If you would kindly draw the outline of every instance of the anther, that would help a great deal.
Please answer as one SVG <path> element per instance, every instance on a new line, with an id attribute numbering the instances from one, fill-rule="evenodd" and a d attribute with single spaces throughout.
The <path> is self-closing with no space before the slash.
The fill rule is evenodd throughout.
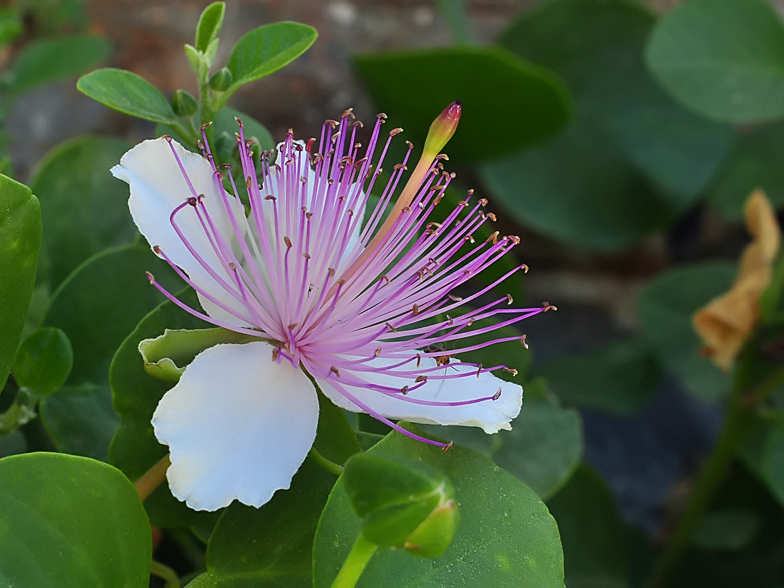
<path id="1" fill-rule="evenodd" d="M 460 297 L 450 294 L 448 294 L 448 297 L 454 302 L 458 302 L 462 301 L 462 297 Z"/>
<path id="2" fill-rule="evenodd" d="M 549 302 L 543 302 L 543 307 L 545 312 L 551 310 L 556 311 L 557 309 L 558 308 L 554 306 L 549 304 Z"/>
<path id="3" fill-rule="evenodd" d="M 409 387 L 410 386 L 406 385 L 402 387 L 400 391 L 402 395 L 407 395 Z"/>
<path id="4" fill-rule="evenodd" d="M 272 358 L 273 362 L 277 362 L 279 355 L 279 350 L 276 346 L 272 351 Z"/>
<path id="5" fill-rule="evenodd" d="M 390 137 L 394 136 L 403 132 L 403 128 L 398 128 L 400 127 L 393 129 L 389 132 Z"/>
<path id="6" fill-rule="evenodd" d="M 292 247 L 292 243 L 289 237 L 288 236 L 284 236 L 284 241 L 288 249 Z"/>
<path id="7" fill-rule="evenodd" d="M 507 305 L 509 305 L 513 304 L 513 298 L 511 294 L 506 294 L 507 301 Z"/>
<path id="8" fill-rule="evenodd" d="M 309 253 L 304 253 L 302 254 L 304 258 L 309 260 L 311 257 Z"/>
<path id="9" fill-rule="evenodd" d="M 156 245 L 152 247 L 155 254 L 160 255 L 161 251 L 161 250 L 160 246 Z"/>
<path id="10" fill-rule="evenodd" d="M 188 204 L 192 206 L 192 207 L 196 207 L 198 201 L 196 197 L 195 197 L 192 196 L 187 199 Z"/>
<path id="11" fill-rule="evenodd" d="M 458 203 L 459 206 L 464 207 L 462 208 L 468 207 L 468 203 L 464 200 L 460 200 Z"/>
<path id="12" fill-rule="evenodd" d="M 449 441 L 443 448 L 442 451 L 446 453 L 447 452 L 452 448 L 454 444 L 453 441 Z"/>
<path id="13" fill-rule="evenodd" d="M 401 163 L 397 163 L 399 164 L 395 164 L 393 168 L 395 171 L 399 170 L 403 169 L 401 170 L 407 171 L 407 166 Z"/>
<path id="14" fill-rule="evenodd" d="M 522 264 L 520 267 L 524 272 L 526 274 L 528 273 L 529 269 L 529 268 L 526 264 Z"/>
<path id="15" fill-rule="evenodd" d="M 479 378 L 482 371 L 483 365 L 480 363 L 478 366 L 477 372 L 476 373 L 476 377 Z"/>
<path id="16" fill-rule="evenodd" d="M 172 137 L 167 135 L 163 135 L 162 138 L 166 140 L 167 142 L 171 143 L 173 139 L 172 138 Z"/>
<path id="17" fill-rule="evenodd" d="M 428 378 L 426 375 L 420 375 L 415 379 L 415 383 L 417 383 L 426 382 Z"/>
<path id="18" fill-rule="evenodd" d="M 479 200 L 479 202 L 480 206 L 484 207 L 485 206 L 488 204 L 488 200 L 485 198 L 483 198 Z"/>
<path id="19" fill-rule="evenodd" d="M 382 347 L 379 346 L 374 352 L 374 356 L 377 357 L 379 357 L 382 351 Z"/>
<path id="20" fill-rule="evenodd" d="M 497 220 L 497 218 L 495 214 L 491 212 L 488 212 L 486 215 L 491 221 L 496 222 Z"/>
<path id="21" fill-rule="evenodd" d="M 528 337 L 524 334 L 525 335 L 522 335 L 520 339 L 522 346 L 526 349 L 530 348 L 529 347 L 526 341 L 526 337 Z"/>
<path id="22" fill-rule="evenodd" d="M 421 360 L 421 356 L 418 352 L 416 355 L 417 360 L 417 364 L 416 365 L 418 369 L 420 366 Z"/>
<path id="23" fill-rule="evenodd" d="M 150 284 L 155 284 L 155 278 L 153 274 L 151 272 L 147 271 L 145 273 L 148 280 Z"/>
<path id="24" fill-rule="evenodd" d="M 496 393 L 493 395 L 492 400 L 494 401 L 499 399 L 501 395 L 502 391 L 502 389 L 503 388 L 499 387 Z"/>
<path id="25" fill-rule="evenodd" d="M 388 322 L 385 322 L 386 325 L 392 332 L 396 332 L 396 328 L 393 326 Z"/>
<path id="26" fill-rule="evenodd" d="M 413 305 L 412 312 L 413 316 L 417 316 L 419 313 L 419 308 L 417 304 L 415 302 Z"/>
<path id="27" fill-rule="evenodd" d="M 334 366 L 331 366 L 330 368 L 330 372 L 334 373 L 337 377 L 340 377 L 340 373 L 338 369 Z"/>
<path id="28" fill-rule="evenodd" d="M 292 330 L 297 327 L 299 323 L 297 322 L 291 324 L 286 327 L 290 330 Z"/>
<path id="29" fill-rule="evenodd" d="M 494 245 L 497 244 L 497 240 L 499 233 L 499 231 L 494 231 L 488 238 L 484 243 L 488 243 L 492 242 Z"/>
<path id="30" fill-rule="evenodd" d="M 517 369 L 504 367 L 503 370 L 507 372 L 513 374 L 511 375 L 516 376 L 518 375 L 518 371 Z"/>

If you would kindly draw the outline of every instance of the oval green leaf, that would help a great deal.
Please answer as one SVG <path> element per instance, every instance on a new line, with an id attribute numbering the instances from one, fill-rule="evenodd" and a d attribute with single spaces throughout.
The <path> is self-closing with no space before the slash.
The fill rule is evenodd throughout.
<path id="1" fill-rule="evenodd" d="M 91 35 L 85 36 L 74 36 L 57 39 L 38 40 L 27 46 L 18 56 L 9 72 L 5 74 L 11 94 L 19 94 L 37 86 L 74 77 L 94 67 L 104 60 L 111 48 L 110 43 L 102 37 Z"/>
<path id="2" fill-rule="evenodd" d="M 23 341 L 18 350 L 14 364 L 14 377 L 18 385 L 28 388 L 38 397 L 47 396 L 62 386 L 70 374 L 73 363 L 73 352 L 69 339 L 62 330 L 55 328 L 43 328 L 34 332 Z"/>
<path id="3" fill-rule="evenodd" d="M 43 238 L 41 275 L 37 281 L 47 280 L 52 289 L 56 288 L 77 266 L 93 255 L 107 248 L 132 242 L 136 233 L 136 229 L 128 212 L 128 186 L 111 176 L 109 170 L 132 145 L 123 140 L 106 137 L 81 137 L 60 145 L 48 153 L 35 170 L 30 185 L 41 201 L 44 234 Z"/>
<path id="4" fill-rule="evenodd" d="M 197 26 L 195 41 L 195 47 L 198 51 L 205 52 L 212 41 L 219 33 L 223 23 L 226 3 L 220 2 L 214 2 L 205 8 L 201 14 Z"/>
<path id="5" fill-rule="evenodd" d="M 231 93 L 241 86 L 270 74 L 280 69 L 304 53 L 316 40 L 318 33 L 313 27 L 295 22 L 277 22 L 257 28 L 241 37 L 232 50 L 227 65 L 233 76 L 234 82 L 227 92 Z"/>
<path id="6" fill-rule="evenodd" d="M 458 129 L 445 149 L 451 159 L 465 163 L 472 163 L 506 154 L 541 141 L 554 133 L 566 122 L 571 110 L 570 98 L 564 84 L 550 71 L 522 60 L 501 48 L 455 47 L 422 51 L 411 51 L 355 56 L 354 64 L 368 89 L 376 107 L 390 115 L 390 124 L 404 127 L 408 137 L 416 143 L 423 144 L 430 125 L 446 106 L 457 99 L 462 100 L 462 116 Z"/>
<path id="7" fill-rule="evenodd" d="M 555 238 L 596 250 L 614 250 L 634 244 L 646 235 L 669 224 L 692 205 L 731 147 L 733 137 L 731 129 L 691 114 L 661 90 L 643 66 L 643 50 L 655 16 L 638 4 L 622 0 L 553 0 L 523 14 L 499 39 L 504 46 L 529 61 L 551 69 L 566 81 L 575 98 L 576 117 L 568 129 L 548 144 L 482 168 L 482 179 L 517 220 Z"/>
<path id="8" fill-rule="evenodd" d="M 737 271 L 734 265 L 723 261 L 716 261 L 678 267 L 664 272 L 649 282 L 639 295 L 636 302 L 638 315 L 643 328 L 643 333 L 657 357 L 669 371 L 680 377 L 686 389 L 705 401 L 715 401 L 724 397 L 729 390 L 731 380 L 708 359 L 700 354 L 702 344 L 691 322 L 692 315 L 712 299 L 728 290 Z"/>
<path id="9" fill-rule="evenodd" d="M 581 461 L 583 450 L 582 420 L 576 409 L 562 409 L 548 391 L 546 380 L 539 378 L 525 387 L 524 404 L 519 417 L 513 421 L 512 430 L 499 432 L 500 447 L 492 456 L 494 462 L 511 473 L 537 493 L 540 498 L 547 500 L 567 482 Z"/>
<path id="10" fill-rule="evenodd" d="M 160 302 L 160 295 L 147 281 L 144 271 L 152 271 L 158 280 L 168 286 L 178 283 L 170 278 L 174 273 L 146 247 L 139 245 L 127 245 L 105 251 L 87 260 L 64 281 L 54 294 L 44 320 L 44 325 L 61 328 L 71 340 L 74 357 L 73 369 L 64 388 L 41 402 L 42 420 L 60 451 L 75 452 L 106 460 L 109 443 L 119 420 L 111 407 L 111 395 L 108 385 L 110 364 L 115 351 L 140 320 Z"/>
<path id="11" fill-rule="evenodd" d="M 565 573 L 568 586 L 619 588 L 629 586 L 628 575 L 627 533 L 617 512 L 613 496 L 599 476 L 587 466 L 581 464 L 565 487 L 547 503 L 558 524 L 565 557 Z"/>
<path id="12" fill-rule="evenodd" d="M 121 586 L 125 588 L 146 588 L 149 584 L 149 575 L 152 547 L 150 528 L 138 495 L 130 482 L 116 468 L 89 459 L 52 453 L 36 453 L 8 457 L 0 460 L 0 479 L 2 483 L 0 501 L 3 523 L 0 527 L 0 583 L 6 586 L 34 587 L 83 588 L 87 586 Z"/>
<path id="13" fill-rule="evenodd" d="M 372 558 L 357 584 L 359 588 L 380 588 L 426 586 L 460 587 L 493 586 L 497 588 L 563 588 L 563 557 L 556 523 L 534 492 L 486 458 L 468 449 L 456 447 L 445 453 L 438 448 L 418 442 L 395 432 L 371 448 L 370 452 L 418 460 L 444 474 L 454 483 L 461 519 L 454 541 L 443 556 L 434 560 L 415 558 L 401 550 L 380 549 Z M 340 479 L 332 492 L 319 522 L 314 547 L 314 588 L 329 588 L 360 530 L 361 522 L 353 510 L 343 484 Z"/>
<path id="14" fill-rule="evenodd" d="M 594 352 L 580 355 L 569 355 L 548 363 L 537 372 L 547 378 L 550 387 L 560 399 L 567 404 L 582 408 L 597 410 L 620 416 L 627 416 L 640 410 L 650 401 L 661 378 L 661 371 L 658 361 L 646 342 L 640 338 L 614 340 Z"/>
<path id="15" fill-rule="evenodd" d="M 745 201 L 754 189 L 763 189 L 774 207 L 779 210 L 784 209 L 784 168 L 780 165 L 784 157 L 784 122 L 761 126 L 742 136 L 737 145 L 711 184 L 707 197 L 710 203 L 714 205 L 725 219 L 736 221 L 742 220 Z"/>
<path id="16" fill-rule="evenodd" d="M 174 125 L 178 124 L 178 119 L 166 97 L 154 86 L 133 72 L 111 68 L 104 68 L 92 72 L 81 77 L 77 83 L 77 89 L 91 98 L 117 111 L 139 118 L 167 125 Z"/>
<path id="17" fill-rule="evenodd" d="M 39 251 L 41 243 L 41 216 L 39 202 L 28 187 L 0 174 L 0 334 L 0 391 L 4 386 L 14 359 L 23 330 L 34 288 Z"/>
<path id="18" fill-rule="evenodd" d="M 736 123 L 768 120 L 784 116 L 784 27 L 771 5 L 761 0 L 693 0 L 678 5 L 660 21 L 651 35 L 646 52 L 646 63 L 667 91 L 685 106 L 704 116 L 718 120 Z"/>

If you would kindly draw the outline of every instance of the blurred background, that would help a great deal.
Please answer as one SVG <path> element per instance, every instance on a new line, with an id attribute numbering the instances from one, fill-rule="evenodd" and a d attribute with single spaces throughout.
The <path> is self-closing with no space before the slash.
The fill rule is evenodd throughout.
<path id="1" fill-rule="evenodd" d="M 416 0 L 228 0 L 216 63 L 224 64 L 237 39 L 254 27 L 288 19 L 314 26 L 320 35 L 312 48 L 286 68 L 240 89 L 228 103 L 265 125 L 277 142 L 292 127 L 297 137 L 317 136 L 325 119 L 338 117 L 347 107 L 368 124 L 381 109 L 406 130 L 405 139 L 421 144 L 429 121 L 454 98 L 464 100 L 462 125 L 447 151 L 461 191 L 472 188 L 489 200 L 502 232 L 521 236 L 517 255 L 531 270 L 513 289 L 534 306 L 546 300 L 559 309 L 523 324 L 533 355 L 527 378 L 543 375 L 564 407 L 578 409 L 582 424 L 582 461 L 597 471 L 612 492 L 622 518 L 655 539 L 667 532 L 668 516 L 719 433 L 728 378 L 699 355 L 700 343 L 690 329 L 690 314 L 729 286 L 740 251 L 749 239 L 742 222 L 742 203 L 754 187 L 763 187 L 775 205 L 784 205 L 784 178 L 777 155 L 784 152 L 784 127 L 768 114 L 742 120 L 684 103 L 648 43 L 658 19 L 678 5 L 677 0 L 621 1 L 466 0 L 459 2 Z M 0 67 L 9 71 L 20 52 L 34 40 L 86 32 L 104 37 L 112 46 L 100 65 L 127 69 L 144 77 L 169 97 L 179 88 L 198 93 L 182 45 L 190 43 L 204 2 L 192 0 L 147 1 L 113 0 L 21 0 L 12 3 L 23 15 L 21 33 L 0 52 Z M 27 182 L 48 151 L 65 140 L 84 134 L 108 135 L 136 142 L 156 135 L 156 124 L 116 113 L 78 92 L 74 78 L 36 86 L 5 106 L 6 149 L 17 178 Z"/>

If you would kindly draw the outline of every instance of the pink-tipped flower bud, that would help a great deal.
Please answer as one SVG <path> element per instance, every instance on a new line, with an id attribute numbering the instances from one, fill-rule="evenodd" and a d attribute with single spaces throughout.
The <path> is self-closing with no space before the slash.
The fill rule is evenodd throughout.
<path id="1" fill-rule="evenodd" d="M 456 100 L 447 107 L 432 123 L 425 142 L 424 153 L 433 156 L 438 154 L 455 133 L 460 119 L 462 108 L 461 101 Z"/>

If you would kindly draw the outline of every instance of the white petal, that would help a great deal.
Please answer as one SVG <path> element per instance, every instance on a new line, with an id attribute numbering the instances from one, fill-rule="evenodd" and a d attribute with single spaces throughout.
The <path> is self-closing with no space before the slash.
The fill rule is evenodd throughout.
<path id="1" fill-rule="evenodd" d="M 146 140 L 123 155 L 119 164 L 110 170 L 114 176 L 127 182 L 130 186 L 129 208 L 135 223 L 151 246 L 159 246 L 174 263 L 186 272 L 194 283 L 231 308 L 242 310 L 244 306 L 216 282 L 188 250 L 172 226 L 170 220 L 171 211 L 193 196 L 166 139 Z M 171 141 L 197 194 L 205 194 L 204 203 L 216 229 L 230 246 L 236 248 L 238 241 L 212 176 L 212 167 L 202 156 L 185 150 L 178 142 Z M 193 210 L 189 206 L 176 216 L 177 224 L 198 254 L 230 285 L 234 279 L 226 272 Z M 239 326 L 247 324 L 199 295 L 202 304 L 209 315 Z M 228 197 L 237 219 L 242 218 L 243 210 L 241 203 L 233 197 Z"/>
<path id="2" fill-rule="evenodd" d="M 161 398 L 152 420 L 156 438 L 170 448 L 172 464 L 166 474 L 174 496 L 196 510 L 212 511 L 227 505 L 235 499 L 246 505 L 258 507 L 267 502 L 276 490 L 289 488 L 292 478 L 305 458 L 315 438 L 319 411 L 315 388 L 301 369 L 295 368 L 287 361 L 272 362 L 272 346 L 263 341 L 238 345 L 220 344 L 201 352 L 186 369 L 179 382 Z"/>
<path id="3" fill-rule="evenodd" d="M 487 372 L 482 373 L 476 378 L 476 367 L 462 364 L 453 358 L 449 365 L 435 373 L 451 375 L 459 373 L 470 373 L 470 376 L 445 380 L 433 379 L 434 373 L 429 372 L 431 379 L 418 389 L 409 391 L 406 396 L 393 397 L 368 388 L 346 387 L 348 392 L 377 413 L 389 418 L 429 424 L 474 426 L 482 428 L 486 433 L 494 433 L 502 429 L 511 430 L 510 421 L 519 414 L 522 404 L 522 387 L 502 380 Z M 405 386 L 414 387 L 414 381 L 410 376 L 400 377 L 374 371 L 354 374 L 373 384 L 386 386 L 399 390 Z M 331 385 L 329 380 L 317 379 L 318 383 L 325 395 L 340 407 L 355 412 L 365 412 Z M 416 399 L 432 401 L 453 402 L 493 396 L 500 387 L 502 391 L 499 398 L 461 406 L 432 406 L 415 404 L 405 399 Z M 369 364 L 379 369 L 399 361 L 382 358 L 378 358 Z M 425 369 L 437 365 L 434 358 L 421 358 L 421 368 Z"/>

